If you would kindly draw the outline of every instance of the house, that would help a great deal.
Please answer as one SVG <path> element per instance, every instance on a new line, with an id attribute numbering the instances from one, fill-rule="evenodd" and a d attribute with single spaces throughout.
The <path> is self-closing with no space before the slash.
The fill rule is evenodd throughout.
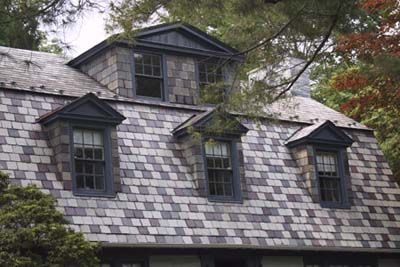
<path id="1" fill-rule="evenodd" d="M 198 101 L 202 86 L 222 79 L 231 80 L 233 68 L 243 60 L 236 50 L 189 25 L 174 23 L 150 27 L 138 32 L 134 43 L 119 40 L 112 42 L 104 41 L 67 63 L 61 58 L 52 54 L 0 47 L 0 169 L 9 174 L 13 182 L 23 185 L 35 184 L 56 198 L 58 206 L 75 230 L 83 232 L 88 240 L 102 242 L 101 267 L 227 267 L 400 267 L 400 190 L 379 147 L 371 129 L 303 95 L 294 95 L 284 102 L 277 102 L 267 108 L 276 112 L 276 118 L 263 118 L 259 124 L 248 119 L 240 122 L 234 114 L 219 114 L 209 105 L 200 105 Z M 226 133 L 214 135 L 203 130 L 216 118 L 232 122 L 234 126 Z M 231 62 L 215 72 L 216 64 L 229 58 Z M 200 138 L 193 138 L 192 128 L 202 133 Z"/>

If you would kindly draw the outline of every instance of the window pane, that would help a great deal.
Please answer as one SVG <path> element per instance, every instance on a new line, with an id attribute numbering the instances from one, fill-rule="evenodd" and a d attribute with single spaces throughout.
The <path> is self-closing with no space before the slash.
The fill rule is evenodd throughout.
<path id="1" fill-rule="evenodd" d="M 91 148 L 85 148 L 84 151 L 84 158 L 87 159 L 93 159 L 93 149 Z"/>
<path id="2" fill-rule="evenodd" d="M 94 184 L 94 177 L 92 176 L 85 176 L 85 180 L 86 184 L 85 185 L 85 189 L 95 189 Z"/>
<path id="3" fill-rule="evenodd" d="M 97 160 L 102 160 L 103 158 L 103 149 L 101 148 L 96 148 L 98 149 L 94 149 L 94 159 Z"/>
<path id="4" fill-rule="evenodd" d="M 144 65 L 144 74 L 147 75 L 152 76 L 152 70 L 151 65 Z"/>
<path id="5" fill-rule="evenodd" d="M 95 182 L 96 184 L 95 189 L 98 190 L 104 190 L 104 177 L 102 176 L 95 176 Z"/>
<path id="6" fill-rule="evenodd" d="M 149 65 L 153 64 L 151 62 L 151 55 L 143 55 L 143 60 L 144 64 Z"/>
<path id="7" fill-rule="evenodd" d="M 82 144 L 83 142 L 83 138 L 82 134 L 83 135 L 82 131 L 77 129 L 78 130 L 74 130 L 73 135 L 74 139 L 74 143 L 77 144 Z"/>
<path id="8" fill-rule="evenodd" d="M 161 57 L 156 55 L 153 55 L 152 60 L 152 65 L 155 66 L 161 66 Z"/>
<path id="9" fill-rule="evenodd" d="M 98 131 L 94 132 L 93 133 L 93 141 L 94 145 L 103 145 L 103 136 L 101 132 L 96 132 Z"/>
<path id="10" fill-rule="evenodd" d="M 93 143 L 93 132 L 91 131 L 85 130 L 84 133 L 84 144 L 88 145 L 92 145 Z"/>
<path id="11" fill-rule="evenodd" d="M 75 172 L 80 174 L 83 173 L 83 162 L 79 160 L 79 161 L 77 160 L 75 164 Z"/>
<path id="12" fill-rule="evenodd" d="M 152 78 L 139 76 L 136 76 L 136 94 L 140 96 L 153 97 L 157 98 L 161 98 L 162 96 L 161 89 L 162 91 L 162 83 L 161 79 Z"/>
<path id="13" fill-rule="evenodd" d="M 98 163 L 100 162 L 96 163 L 95 162 L 94 169 L 96 170 L 93 172 L 97 175 L 102 175 L 104 174 L 104 170 L 103 163 Z"/>
<path id="14" fill-rule="evenodd" d="M 153 75 L 156 76 L 161 76 L 161 71 L 160 67 L 154 67 L 153 70 Z"/>
<path id="15" fill-rule="evenodd" d="M 82 175 L 78 175 L 76 176 L 76 180 L 77 188 L 79 189 L 83 189 L 84 187 L 84 176 Z"/>
<path id="16" fill-rule="evenodd" d="M 83 158 L 83 149 L 80 147 L 75 147 L 74 152 L 75 150 L 74 155 L 74 157 L 77 158 Z"/>

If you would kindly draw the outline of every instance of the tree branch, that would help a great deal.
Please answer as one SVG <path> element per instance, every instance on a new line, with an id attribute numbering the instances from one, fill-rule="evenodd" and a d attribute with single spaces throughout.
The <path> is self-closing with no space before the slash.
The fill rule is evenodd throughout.
<path id="1" fill-rule="evenodd" d="M 297 74 L 291 82 L 287 88 L 286 88 L 277 95 L 273 100 L 274 101 L 278 100 L 281 97 L 292 88 L 294 84 L 306 70 L 314 61 L 317 56 L 321 50 L 322 50 L 332 33 L 337 23 L 339 18 L 339 14 L 343 4 L 343 2 L 340 2 L 335 15 L 334 14 L 332 22 L 328 30 L 324 36 L 321 42 L 315 51 L 312 56 L 306 63 L 303 67 Z"/>

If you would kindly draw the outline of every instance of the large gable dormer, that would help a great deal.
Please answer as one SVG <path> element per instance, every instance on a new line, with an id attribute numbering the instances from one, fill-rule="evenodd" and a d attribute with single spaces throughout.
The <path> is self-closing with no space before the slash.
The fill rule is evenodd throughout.
<path id="1" fill-rule="evenodd" d="M 234 66 L 243 61 L 243 57 L 235 49 L 204 32 L 190 25 L 178 22 L 162 24 L 138 30 L 135 34 L 134 40 L 117 39 L 113 41 L 106 40 L 85 52 L 69 62 L 68 65 L 79 69 L 93 78 L 112 91 L 123 97 L 134 99 L 157 101 L 193 105 L 199 104 L 200 91 L 210 84 L 218 82 L 228 82 L 232 80 Z M 228 58 L 230 62 L 225 62 Z"/>

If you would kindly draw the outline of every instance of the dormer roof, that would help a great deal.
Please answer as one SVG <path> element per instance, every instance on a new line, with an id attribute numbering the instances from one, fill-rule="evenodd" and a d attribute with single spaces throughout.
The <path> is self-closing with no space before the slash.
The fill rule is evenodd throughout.
<path id="1" fill-rule="evenodd" d="M 220 112 L 214 109 L 192 116 L 181 124 L 176 127 L 172 132 L 175 136 L 179 137 L 187 134 L 189 129 L 192 128 L 196 131 L 203 132 L 208 126 L 212 126 L 213 120 L 222 120 L 227 123 L 228 127 L 224 130 L 221 130 L 221 133 L 225 135 L 236 136 L 240 136 L 248 132 L 249 129 L 238 121 L 236 117 L 228 113 L 224 112 Z"/>
<path id="2" fill-rule="evenodd" d="M 45 114 L 36 121 L 45 125 L 53 121 L 61 118 L 62 119 L 76 120 L 83 121 L 98 122 L 117 125 L 126 119 L 126 118 L 107 103 L 99 98 L 93 93 L 89 93 L 75 100 L 70 103 L 55 110 Z"/>
<path id="3" fill-rule="evenodd" d="M 68 62 L 68 66 L 77 67 L 88 59 L 96 54 L 105 50 L 113 46 L 133 46 L 138 48 L 155 49 L 158 51 L 166 51 L 185 54 L 201 56 L 209 56 L 219 58 L 230 58 L 233 60 L 243 60 L 243 56 L 238 54 L 239 51 L 213 37 L 205 32 L 195 27 L 185 23 L 179 22 L 169 23 L 161 24 L 141 29 L 136 32 L 134 40 L 127 40 L 121 39 L 116 36 L 109 39 L 115 39 L 115 41 L 105 40 Z"/>
<path id="4" fill-rule="evenodd" d="M 326 120 L 319 123 L 306 127 L 300 129 L 291 136 L 285 143 L 289 147 L 293 147 L 305 143 L 311 143 L 324 144 L 349 147 L 353 143 L 352 139 L 331 121 Z"/>

